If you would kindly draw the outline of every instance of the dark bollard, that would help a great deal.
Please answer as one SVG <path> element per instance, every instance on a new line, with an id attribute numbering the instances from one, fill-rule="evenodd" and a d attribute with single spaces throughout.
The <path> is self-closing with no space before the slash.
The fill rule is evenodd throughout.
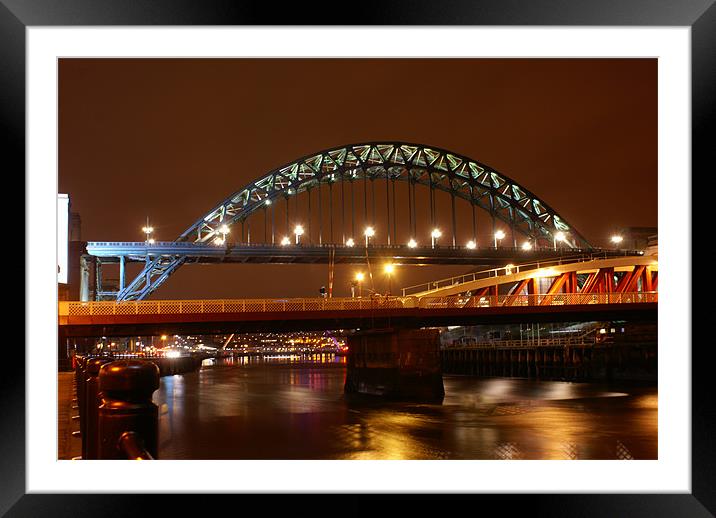
<path id="1" fill-rule="evenodd" d="M 112 360 L 105 358 L 93 358 L 88 361 L 85 367 L 85 406 L 80 411 L 80 415 L 84 412 L 85 418 L 85 432 L 82 436 L 82 459 L 98 459 L 98 424 L 99 406 L 101 402 L 99 395 L 99 384 L 98 377 L 101 366 Z"/>
<path id="2" fill-rule="evenodd" d="M 151 400 L 153 392 L 159 387 L 159 369 L 154 363 L 137 360 L 120 360 L 102 365 L 99 372 L 99 388 L 102 403 L 99 409 L 99 440 L 98 459 L 127 459 L 126 448 L 122 448 L 122 436 L 127 432 L 134 432 L 141 440 L 149 455 L 156 460 L 158 456 L 158 408 Z"/>

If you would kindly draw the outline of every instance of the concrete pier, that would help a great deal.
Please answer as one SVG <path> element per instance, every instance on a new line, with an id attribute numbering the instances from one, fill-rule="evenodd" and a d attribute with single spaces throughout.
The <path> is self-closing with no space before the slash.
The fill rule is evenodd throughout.
<path id="1" fill-rule="evenodd" d="M 444 397 L 444 391 L 439 350 L 439 331 L 432 329 L 383 329 L 360 332 L 348 337 L 349 348 L 345 389 L 345 394 L 369 394 L 397 400 L 416 400 L 430 402 L 441 402 Z"/>

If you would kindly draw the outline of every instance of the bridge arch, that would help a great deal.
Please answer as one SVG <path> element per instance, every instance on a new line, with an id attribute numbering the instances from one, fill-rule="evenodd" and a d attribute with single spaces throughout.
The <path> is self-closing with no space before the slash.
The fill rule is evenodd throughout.
<path id="1" fill-rule="evenodd" d="M 460 198 L 491 214 L 493 221 L 500 220 L 508 224 L 514 236 L 516 232 L 527 236 L 536 243 L 543 240 L 551 244 L 557 233 L 562 232 L 566 237 L 564 243 L 570 248 L 591 249 L 589 242 L 547 203 L 511 178 L 480 162 L 460 154 L 434 146 L 396 141 L 384 141 L 343 145 L 310 154 L 272 170 L 234 193 L 215 206 L 181 234 L 174 242 L 208 244 L 225 236 L 226 228 L 273 203 L 296 196 L 321 185 L 366 180 L 402 181 L 449 193 L 454 198 Z M 141 273 L 117 294 L 117 300 L 143 300 L 188 259 L 183 255 L 159 255 L 148 257 Z"/>
<path id="2" fill-rule="evenodd" d="M 244 219 L 265 206 L 285 198 L 296 196 L 320 185 L 365 179 L 373 181 L 379 179 L 405 181 L 443 191 L 469 202 L 509 225 L 513 230 L 534 239 L 543 239 L 551 242 L 558 231 L 566 235 L 566 244 L 573 248 L 591 248 L 589 242 L 561 216 L 545 202 L 529 190 L 507 176 L 484 164 L 460 154 L 433 146 L 395 141 L 352 144 L 328 149 L 305 156 L 275 169 L 237 191 L 214 207 L 181 234 L 176 241 L 203 243 L 221 236 L 221 229 Z"/>

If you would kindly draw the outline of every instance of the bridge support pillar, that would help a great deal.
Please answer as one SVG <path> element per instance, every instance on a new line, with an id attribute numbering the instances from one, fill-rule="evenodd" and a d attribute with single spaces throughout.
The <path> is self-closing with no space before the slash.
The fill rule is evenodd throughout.
<path id="1" fill-rule="evenodd" d="M 439 343 L 439 331 L 432 329 L 384 329 L 359 332 L 349 337 L 348 342 L 349 347 L 345 394 L 370 394 L 398 400 L 415 400 L 440 403 L 444 397 L 444 390 L 440 360 Z"/>

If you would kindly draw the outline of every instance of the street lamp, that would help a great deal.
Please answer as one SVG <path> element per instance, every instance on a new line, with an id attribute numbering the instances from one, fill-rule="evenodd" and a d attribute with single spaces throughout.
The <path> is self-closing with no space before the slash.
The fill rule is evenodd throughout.
<path id="1" fill-rule="evenodd" d="M 364 232 L 366 247 L 369 245 L 369 239 L 375 235 L 375 231 L 373 227 L 370 226 L 366 228 Z"/>
<path id="2" fill-rule="evenodd" d="M 226 241 L 226 235 L 231 232 L 229 228 L 226 224 L 222 224 L 217 230 L 217 232 L 221 234 L 221 237 L 216 237 L 213 242 L 217 245 L 223 245 Z"/>
<path id="3" fill-rule="evenodd" d="M 394 265 L 391 263 L 387 263 L 384 267 L 384 271 L 387 276 L 388 276 L 388 295 L 391 295 L 392 289 L 392 275 L 394 271 Z"/>
<path id="4" fill-rule="evenodd" d="M 566 237 L 564 233 L 562 232 L 557 232 L 554 236 L 553 240 L 554 248 L 555 252 L 557 249 L 557 241 L 565 241 Z"/>
<path id="5" fill-rule="evenodd" d="M 501 230 L 499 230 L 495 232 L 494 236 L 494 240 L 495 248 L 497 248 L 498 244 L 498 240 L 502 240 L 505 236 L 505 233 Z"/>
<path id="6" fill-rule="evenodd" d="M 532 249 L 532 245 L 529 241 L 525 241 L 522 246 L 522 250 L 527 251 L 531 250 Z"/>
<path id="7" fill-rule="evenodd" d="M 288 236 L 284 236 L 281 241 L 280 243 L 282 246 L 286 246 L 290 245 L 291 241 L 289 237 Z"/>
<path id="8" fill-rule="evenodd" d="M 294 229 L 294 232 L 297 246 L 299 243 L 300 245 L 300 236 L 304 234 L 304 230 L 302 226 L 303 225 L 296 225 Z"/>
<path id="9" fill-rule="evenodd" d="M 147 216 L 147 223 L 142 229 L 142 231 L 146 234 L 145 243 L 150 244 L 154 243 L 154 241 L 151 237 L 151 235 L 154 229 L 150 226 L 149 222 L 149 218 Z"/>
<path id="10" fill-rule="evenodd" d="M 442 233 L 438 228 L 436 228 L 431 232 L 432 244 L 432 248 L 434 248 L 436 244 L 438 239 L 441 237 Z"/>
<path id="11" fill-rule="evenodd" d="M 619 235 L 613 235 L 611 238 L 612 243 L 614 243 L 618 248 L 623 239 L 623 237 Z"/>
<path id="12" fill-rule="evenodd" d="M 362 297 L 362 283 L 365 277 L 363 273 L 362 272 L 358 272 L 355 276 L 355 281 L 358 285 L 359 289 L 359 297 Z"/>
<path id="13" fill-rule="evenodd" d="M 468 241 L 467 245 L 466 245 L 468 249 L 476 249 L 477 245 L 477 243 L 473 240 L 469 240 L 471 241 Z"/>
<path id="14" fill-rule="evenodd" d="M 413 238 L 411 238 L 407 244 L 409 248 L 416 248 L 418 245 L 417 241 Z"/>
<path id="15" fill-rule="evenodd" d="M 345 243 L 346 246 L 348 247 L 352 247 L 356 244 L 355 243 L 353 239 L 353 238 L 348 238 Z"/>

